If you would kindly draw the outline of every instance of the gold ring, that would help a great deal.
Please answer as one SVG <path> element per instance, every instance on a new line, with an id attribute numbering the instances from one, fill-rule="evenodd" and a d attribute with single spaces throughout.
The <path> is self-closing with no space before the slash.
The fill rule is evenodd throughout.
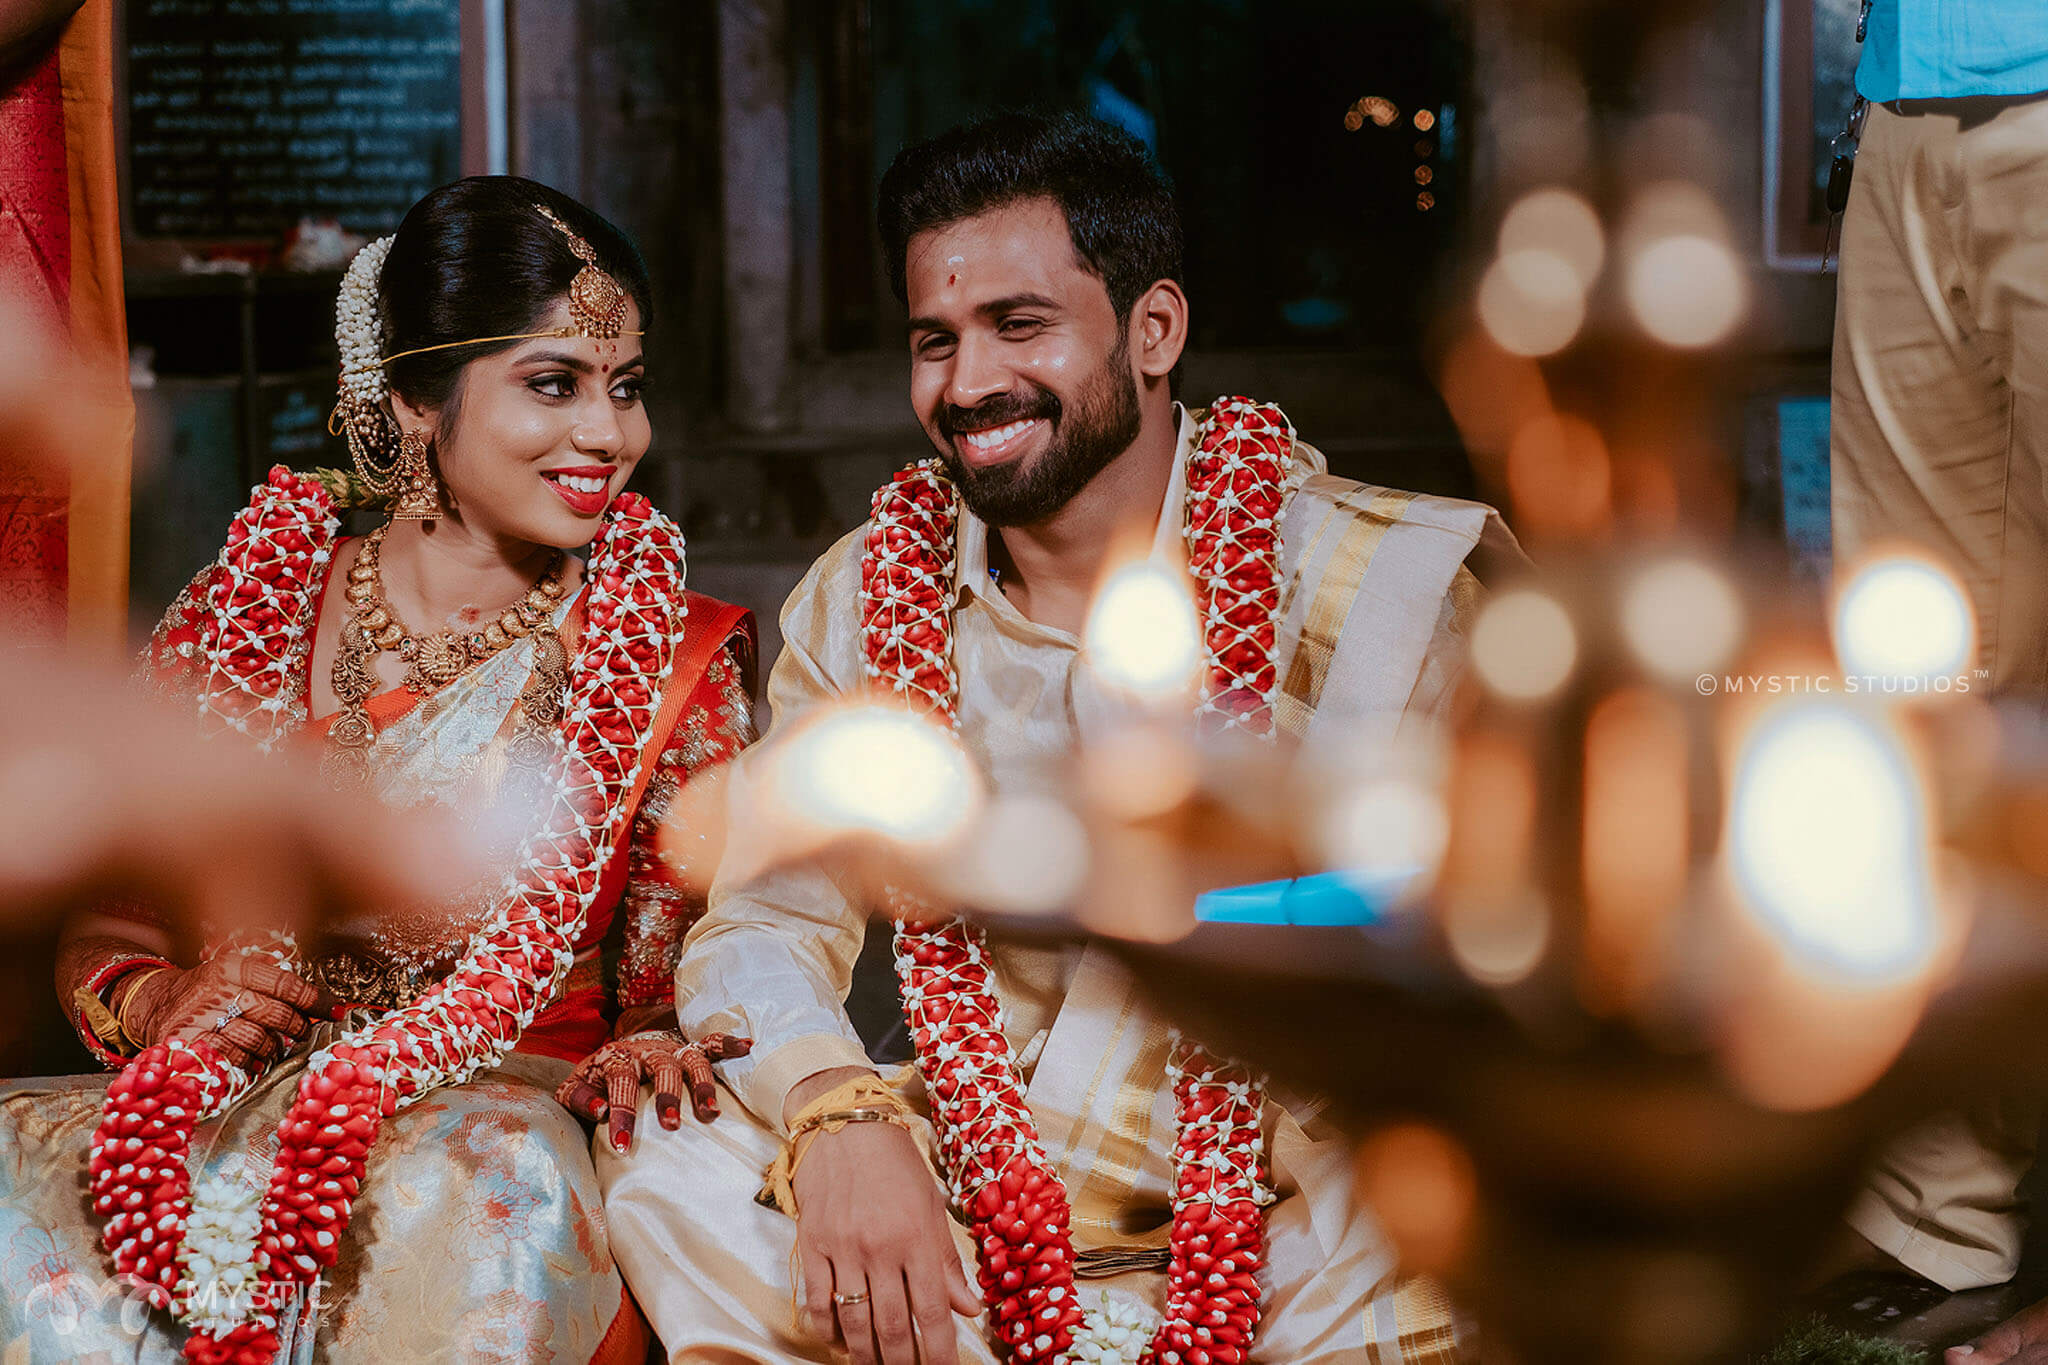
<path id="1" fill-rule="evenodd" d="M 832 1300 L 836 1306 L 841 1307 L 856 1305 L 868 1301 L 870 1295 L 868 1291 L 861 1291 L 853 1294 L 842 1294 L 835 1291 L 832 1295 Z"/>

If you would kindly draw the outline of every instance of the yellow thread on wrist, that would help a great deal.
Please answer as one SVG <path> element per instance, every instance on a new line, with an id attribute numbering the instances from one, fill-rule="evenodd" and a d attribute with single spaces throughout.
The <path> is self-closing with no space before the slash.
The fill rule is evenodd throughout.
<path id="1" fill-rule="evenodd" d="M 761 1202 L 773 1205 L 792 1218 L 798 1216 L 793 1183 L 803 1158 L 820 1132 L 836 1132 L 853 1123 L 887 1123 L 910 1132 L 912 1109 L 888 1086 L 875 1077 L 861 1077 L 831 1089 L 802 1108 L 791 1120 L 789 1136 L 782 1151 L 766 1173 Z"/>

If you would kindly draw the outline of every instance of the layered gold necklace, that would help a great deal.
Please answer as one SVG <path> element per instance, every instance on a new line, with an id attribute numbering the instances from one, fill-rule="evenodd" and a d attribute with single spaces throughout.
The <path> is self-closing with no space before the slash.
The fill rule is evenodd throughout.
<path id="1" fill-rule="evenodd" d="M 448 628 L 420 635 L 407 628 L 386 598 L 381 577 L 381 551 L 389 525 L 370 533 L 350 570 L 346 595 L 348 606 L 330 685 L 342 707 L 328 733 L 327 768 L 338 786 L 358 785 L 369 776 L 369 753 L 378 736 L 365 704 L 381 688 L 372 666 L 377 653 L 395 651 L 408 667 L 402 685 L 416 695 L 427 696 L 518 641 L 538 633 L 534 675 L 522 696 L 522 728 L 551 727 L 560 717 L 560 688 L 566 680 L 566 653 L 551 625 L 564 593 L 565 554 L 557 550 L 539 578 L 521 599 L 478 630 L 464 631 Z"/>

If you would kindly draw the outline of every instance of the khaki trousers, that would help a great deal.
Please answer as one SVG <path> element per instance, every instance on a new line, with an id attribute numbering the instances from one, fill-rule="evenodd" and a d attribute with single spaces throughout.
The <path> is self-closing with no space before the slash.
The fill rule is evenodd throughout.
<path id="1" fill-rule="evenodd" d="M 1973 127 L 1945 114 L 1898 115 L 1879 105 L 1870 108 L 1844 225 L 1833 365 L 1831 460 L 1834 549 L 1838 567 L 1885 541 L 1908 541 L 1932 551 L 1962 577 L 1978 610 L 1978 660 L 1997 692 L 2048 695 L 2048 99 L 2008 108 Z M 1920 1127 L 1888 1150 L 1850 1216 L 1852 1227 L 1909 1268 L 1952 1290 L 2004 1282 L 2017 1266 L 2025 1226 L 2016 1187 L 2031 1163 L 2041 1115 L 2037 1097 L 2013 1095 L 1966 1114 L 1947 1114 Z"/>
<path id="2" fill-rule="evenodd" d="M 1834 347 L 1831 458 L 1834 543 L 1838 566 L 1873 544 L 1902 538 L 1930 549 L 1961 575 L 1979 610 L 1979 660 L 1998 692 L 2048 693 L 2048 99 L 2013 107 L 1967 130 L 1953 116 L 1870 109 L 1842 234 L 1841 274 Z"/>

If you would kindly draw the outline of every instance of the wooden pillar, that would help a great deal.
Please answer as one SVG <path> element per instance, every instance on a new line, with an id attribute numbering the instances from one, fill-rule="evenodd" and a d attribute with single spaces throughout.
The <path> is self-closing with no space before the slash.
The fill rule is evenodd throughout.
<path id="1" fill-rule="evenodd" d="M 724 291 L 727 325 L 727 415 L 734 426 L 750 433 L 783 430 L 791 424 L 790 392 L 793 247 L 787 0 L 718 0 L 721 147 L 724 238 Z"/>

